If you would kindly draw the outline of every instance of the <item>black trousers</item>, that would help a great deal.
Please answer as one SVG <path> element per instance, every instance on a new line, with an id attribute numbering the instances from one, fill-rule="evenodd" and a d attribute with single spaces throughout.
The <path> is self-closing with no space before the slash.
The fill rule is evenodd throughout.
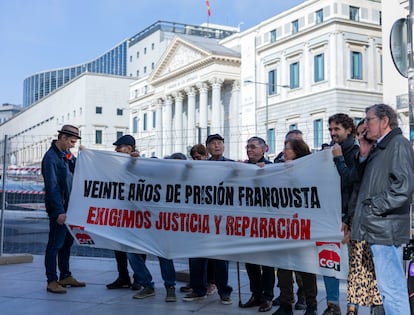
<path id="1" fill-rule="evenodd" d="M 279 299 L 281 304 L 291 304 L 294 302 L 293 285 L 293 271 L 279 268 L 277 272 L 278 281 L 278 285 L 280 290 L 280 295 Z M 303 284 L 303 291 L 306 301 L 307 306 L 315 307 L 317 304 L 316 298 L 317 294 L 316 275 L 314 274 L 297 271 L 294 272 L 299 274 L 302 280 Z"/>
<path id="2" fill-rule="evenodd" d="M 129 281 L 128 264 L 127 253 L 125 252 L 114 250 L 115 257 L 117 264 L 117 268 L 119 276 L 117 276 L 121 279 L 128 279 Z"/>
<path id="3" fill-rule="evenodd" d="M 253 295 L 263 300 L 271 301 L 273 299 L 274 295 L 275 275 L 275 271 L 274 267 L 264 266 L 255 264 L 245 263 L 246 269 L 250 282 L 250 289 Z"/>

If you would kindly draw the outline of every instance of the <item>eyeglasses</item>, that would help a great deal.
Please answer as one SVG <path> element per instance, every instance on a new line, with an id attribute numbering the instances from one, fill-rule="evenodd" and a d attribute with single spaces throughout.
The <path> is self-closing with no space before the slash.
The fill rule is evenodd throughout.
<path id="1" fill-rule="evenodd" d="M 374 116 L 375 117 L 366 117 L 365 119 L 365 123 L 369 123 L 370 121 L 374 119 L 378 119 L 378 118 Z"/>
<path id="2" fill-rule="evenodd" d="M 245 149 L 247 150 L 248 149 L 254 150 L 258 148 L 260 148 L 260 146 L 252 145 L 246 145 Z"/>

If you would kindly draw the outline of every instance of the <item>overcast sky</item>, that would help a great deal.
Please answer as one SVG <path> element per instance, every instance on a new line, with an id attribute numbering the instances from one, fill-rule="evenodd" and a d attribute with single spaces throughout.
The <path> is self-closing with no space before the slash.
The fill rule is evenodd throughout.
<path id="1" fill-rule="evenodd" d="M 206 22 L 240 27 L 242 31 L 263 21 L 304 1 L 302 0 L 210 0 L 211 16 L 207 15 L 206 0 L 0 0 L 0 103 L 22 104 L 23 79 L 35 73 L 52 69 L 72 66 L 92 60 L 124 40 L 134 35 L 153 23 L 159 20 L 199 25 Z"/>

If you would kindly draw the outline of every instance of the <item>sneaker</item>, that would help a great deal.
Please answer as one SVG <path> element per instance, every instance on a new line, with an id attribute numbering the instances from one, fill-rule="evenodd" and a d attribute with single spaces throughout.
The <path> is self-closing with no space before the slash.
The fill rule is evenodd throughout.
<path id="1" fill-rule="evenodd" d="M 328 307 L 327 308 L 322 314 L 323 315 L 341 315 L 341 311 L 339 305 L 337 305 L 332 303 L 328 303 Z"/>
<path id="2" fill-rule="evenodd" d="M 346 315 L 357 315 L 358 313 L 358 307 L 356 305 L 352 304 L 348 304 L 347 307 L 347 311 Z M 371 315 L 372 313 L 372 306 L 371 308 Z"/>
<path id="3" fill-rule="evenodd" d="M 190 302 L 194 301 L 203 300 L 207 298 L 207 295 L 200 295 L 194 292 L 192 292 L 184 296 L 182 300 L 185 302 Z"/>
<path id="4" fill-rule="evenodd" d="M 175 302 L 177 301 L 175 291 L 175 287 L 173 286 L 171 286 L 166 288 L 166 296 L 165 301 L 168 302 Z"/>
<path id="5" fill-rule="evenodd" d="M 48 292 L 62 294 L 67 292 L 65 288 L 60 285 L 57 281 L 51 281 L 53 282 L 49 282 L 47 286 L 47 290 Z"/>
<path id="6" fill-rule="evenodd" d="M 293 312 L 292 305 L 286 304 L 281 304 L 279 308 L 273 313 L 271 314 L 274 315 L 293 315 Z"/>
<path id="7" fill-rule="evenodd" d="M 129 288 L 131 287 L 131 283 L 129 279 L 124 279 L 118 278 L 113 282 L 111 283 L 106 285 L 107 289 L 118 289 Z"/>
<path id="8" fill-rule="evenodd" d="M 155 296 L 155 289 L 151 287 L 144 287 L 143 289 L 138 292 L 138 293 L 133 296 L 133 298 L 138 299 L 143 299 L 148 297 Z"/>
<path id="9" fill-rule="evenodd" d="M 180 287 L 180 292 L 186 293 L 190 293 L 194 290 L 188 285 Z"/>
<path id="10" fill-rule="evenodd" d="M 142 289 L 142 286 L 139 284 L 135 282 L 131 285 L 131 290 L 136 291 L 138 291 Z"/>
<path id="11" fill-rule="evenodd" d="M 70 277 L 66 277 L 66 278 L 59 281 L 58 280 L 58 284 L 59 284 L 63 287 L 71 286 L 72 287 L 84 287 L 86 286 L 85 282 L 81 282 L 77 280 L 72 276 L 68 276 Z"/>
<path id="12" fill-rule="evenodd" d="M 306 306 L 306 310 L 304 314 L 305 315 L 317 315 L 317 307 L 315 306 L 308 306 L 307 308 Z"/>
<path id="13" fill-rule="evenodd" d="M 303 296 L 298 296 L 298 299 L 294 306 L 294 309 L 297 310 L 305 310 L 307 309 L 305 297 Z"/>
<path id="14" fill-rule="evenodd" d="M 217 292 L 217 289 L 215 284 L 211 283 L 210 282 L 207 286 L 207 294 L 208 296 L 213 295 Z"/>
<path id="15" fill-rule="evenodd" d="M 222 294 L 220 297 L 221 303 L 225 305 L 231 305 L 233 302 L 230 296 L 231 295 L 226 294 Z"/>

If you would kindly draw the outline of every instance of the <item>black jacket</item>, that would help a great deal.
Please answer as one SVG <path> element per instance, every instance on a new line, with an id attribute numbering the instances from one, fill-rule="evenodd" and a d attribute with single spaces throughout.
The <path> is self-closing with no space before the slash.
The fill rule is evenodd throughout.
<path id="1" fill-rule="evenodd" d="M 353 227 L 351 231 L 351 238 L 358 241 L 364 240 L 371 244 L 390 245 L 398 246 L 407 243 L 410 238 L 410 204 L 414 190 L 414 156 L 413 149 L 410 143 L 402 134 L 400 128 L 396 128 L 387 134 L 377 145 L 365 161 L 361 164 L 364 168 L 353 221 Z"/>

